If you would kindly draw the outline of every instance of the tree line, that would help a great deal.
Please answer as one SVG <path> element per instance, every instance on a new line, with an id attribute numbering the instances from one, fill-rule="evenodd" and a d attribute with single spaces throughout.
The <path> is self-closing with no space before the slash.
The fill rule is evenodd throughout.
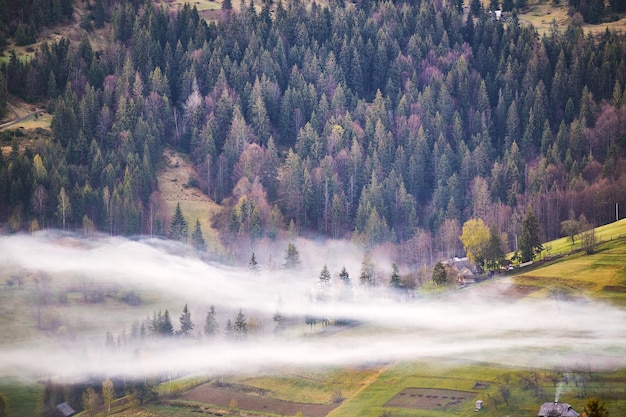
<path id="1" fill-rule="evenodd" d="M 55 113 L 50 136 L 38 133 L 36 146 L 21 151 L 17 132 L 5 134 L 5 140 L 13 140 L 13 152 L 0 158 L 0 216 L 15 230 L 51 227 L 129 235 L 140 233 L 169 235 L 155 178 L 165 145 L 188 154 L 197 169 L 193 181 L 226 209 L 215 221 L 224 242 L 242 252 L 249 242 L 275 238 L 291 224 L 298 233 L 318 233 L 331 238 L 350 238 L 368 247 L 389 243 L 396 246 L 401 263 L 420 265 L 425 255 L 411 255 L 418 248 L 431 259 L 460 252 L 460 224 L 477 217 L 503 235 L 505 248 L 512 249 L 528 205 L 534 208 L 543 240 L 561 236 L 560 222 L 583 215 L 596 225 L 615 219 L 615 204 L 625 205 L 623 149 L 626 143 L 624 35 L 608 30 L 600 36 L 585 34 L 579 24 L 556 28 L 542 37 L 532 27 L 492 20 L 482 8 L 465 18 L 455 5 L 396 1 L 331 2 L 327 5 L 276 2 L 224 11 L 222 19 L 207 23 L 189 4 L 172 14 L 147 2 L 112 3 L 105 14 L 111 42 L 94 50 L 87 30 L 77 44 L 64 39 L 42 45 L 29 63 L 13 57 L 2 67 L 9 93 L 31 101 L 45 103 Z"/>

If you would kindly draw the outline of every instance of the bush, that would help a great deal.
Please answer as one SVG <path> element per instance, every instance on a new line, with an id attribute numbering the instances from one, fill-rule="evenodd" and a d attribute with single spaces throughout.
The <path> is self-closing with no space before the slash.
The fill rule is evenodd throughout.
<path id="1" fill-rule="evenodd" d="M 121 300 L 131 306 L 137 306 L 141 305 L 142 301 L 141 296 L 136 293 L 133 291 L 129 291 L 122 296 Z"/>

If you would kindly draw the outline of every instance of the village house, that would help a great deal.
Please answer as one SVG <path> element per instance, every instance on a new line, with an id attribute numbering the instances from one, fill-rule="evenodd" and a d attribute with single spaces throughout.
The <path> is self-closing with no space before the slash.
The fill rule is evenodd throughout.
<path id="1" fill-rule="evenodd" d="M 545 402 L 541 407 L 537 415 L 539 417 L 579 417 L 579 413 L 576 412 L 569 404 L 560 402 Z"/>
<path id="2" fill-rule="evenodd" d="M 476 276 L 473 270 L 473 266 L 469 258 L 465 257 L 461 258 L 455 257 L 447 261 L 448 270 L 450 279 L 454 279 L 460 285 L 472 284 L 476 282 Z"/>

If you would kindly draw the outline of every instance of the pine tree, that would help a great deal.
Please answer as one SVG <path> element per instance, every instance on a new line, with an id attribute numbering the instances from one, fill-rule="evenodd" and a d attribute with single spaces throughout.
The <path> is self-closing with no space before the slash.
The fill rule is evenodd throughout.
<path id="1" fill-rule="evenodd" d="M 231 319 L 228 319 L 226 323 L 225 330 L 225 336 L 230 337 L 234 336 L 233 335 L 233 325 Z"/>
<path id="2" fill-rule="evenodd" d="M 191 319 L 191 315 L 188 309 L 187 303 L 185 305 L 183 311 L 180 317 L 180 330 L 177 335 L 184 337 L 188 337 L 191 336 L 191 332 L 194 327 L 194 325 Z"/>
<path id="3" fill-rule="evenodd" d="M 505 257 L 504 251 L 502 247 L 502 240 L 498 231 L 494 224 L 490 229 L 490 235 L 489 240 L 487 244 L 485 256 L 488 270 L 495 271 L 499 267 L 502 261 Z"/>
<path id="4" fill-rule="evenodd" d="M 361 269 L 359 278 L 361 285 L 373 285 L 375 276 L 375 267 L 369 255 L 370 254 L 365 254 L 364 258 L 361 265 Z"/>
<path id="5" fill-rule="evenodd" d="M 240 310 L 236 317 L 233 327 L 233 332 L 236 338 L 243 338 L 247 337 L 248 331 L 248 327 L 246 318 L 241 309 Z"/>
<path id="6" fill-rule="evenodd" d="M 206 336 L 213 336 L 217 333 L 219 328 L 216 319 L 215 306 L 211 305 L 209 310 L 207 313 L 204 326 L 204 332 Z"/>
<path id="7" fill-rule="evenodd" d="M 161 324 L 160 322 L 160 334 L 164 336 L 170 336 L 174 334 L 174 331 L 169 312 L 166 308 Z"/>
<path id="8" fill-rule="evenodd" d="M 285 261 L 283 265 L 284 269 L 296 269 L 300 267 L 301 261 L 300 263 L 299 253 L 295 245 L 291 242 L 289 242 L 284 257 Z"/>
<path id="9" fill-rule="evenodd" d="M 187 222 L 184 217 L 182 211 L 180 207 L 180 203 L 177 203 L 176 209 L 171 221 L 169 237 L 174 240 L 182 241 L 186 241 L 188 232 L 188 226 Z"/>
<path id="10" fill-rule="evenodd" d="M 347 271 L 345 266 L 344 265 L 339 275 L 340 280 L 346 285 L 349 286 L 350 284 L 350 279 L 348 271 Z"/>
<path id="11" fill-rule="evenodd" d="M 205 251 L 206 249 L 206 243 L 204 238 L 203 235 L 200 224 L 199 219 L 197 219 L 196 222 L 194 230 L 192 234 L 192 244 L 196 250 L 201 251 Z"/>
<path id="12" fill-rule="evenodd" d="M 253 252 L 250 259 L 248 263 L 248 268 L 251 272 L 258 273 L 260 268 L 259 267 L 258 263 L 255 256 L 255 253 Z"/>
<path id="13" fill-rule="evenodd" d="M 331 275 L 327 267 L 327 265 L 324 265 L 321 271 L 319 278 L 320 284 L 324 285 L 325 286 L 329 285 L 331 279 Z"/>
<path id="14" fill-rule="evenodd" d="M 105 347 L 109 350 L 114 350 L 115 348 L 115 344 L 114 339 L 110 331 L 108 329 L 106 334 L 105 341 Z"/>

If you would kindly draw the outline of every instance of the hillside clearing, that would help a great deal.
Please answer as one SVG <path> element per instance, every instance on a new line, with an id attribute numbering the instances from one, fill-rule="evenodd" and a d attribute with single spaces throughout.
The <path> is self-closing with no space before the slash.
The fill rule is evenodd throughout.
<path id="1" fill-rule="evenodd" d="M 158 187 L 166 204 L 167 217 L 168 223 L 164 232 L 168 233 L 169 221 L 176 210 L 176 205 L 179 204 L 189 226 L 189 239 L 193 232 L 197 219 L 200 223 L 201 229 L 209 250 L 221 252 L 222 248 L 219 239 L 218 231 L 210 226 L 213 216 L 221 210 L 220 206 L 211 199 L 198 188 L 190 185 L 190 181 L 196 174 L 190 161 L 183 155 L 167 147 L 163 154 L 163 168 L 158 175 Z"/>

